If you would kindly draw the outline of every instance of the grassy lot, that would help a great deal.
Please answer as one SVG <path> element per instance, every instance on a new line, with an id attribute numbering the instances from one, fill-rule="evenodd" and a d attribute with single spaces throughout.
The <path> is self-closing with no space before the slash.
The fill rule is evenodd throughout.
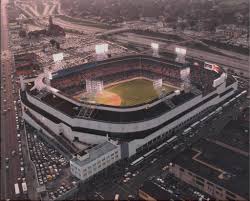
<path id="1" fill-rule="evenodd" d="M 119 83 L 115 85 L 108 87 L 104 90 L 104 93 L 115 94 L 119 97 L 120 97 L 121 101 L 120 105 L 123 106 L 131 106 L 140 104 L 151 101 L 152 100 L 158 97 L 158 95 L 155 89 L 154 89 L 152 81 L 144 79 L 134 79 L 136 80 L 132 80 L 125 82 Z M 96 101 L 103 104 L 112 105 L 112 103 L 108 100 L 110 99 L 105 98 L 100 95 L 100 96 L 97 97 Z M 174 88 L 168 86 L 164 86 L 164 87 L 167 93 L 168 92 L 175 90 Z"/>

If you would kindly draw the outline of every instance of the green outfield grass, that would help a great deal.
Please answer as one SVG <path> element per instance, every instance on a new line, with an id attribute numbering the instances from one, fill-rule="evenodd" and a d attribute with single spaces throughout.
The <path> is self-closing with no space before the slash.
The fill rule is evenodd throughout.
<path id="1" fill-rule="evenodd" d="M 109 87 L 105 88 L 105 90 L 103 91 L 109 92 L 115 94 L 119 96 L 121 100 L 121 106 L 131 106 L 140 104 L 148 102 L 158 97 L 158 95 L 155 89 L 154 89 L 152 81 L 144 79 L 134 79 L 136 80 L 132 80 L 125 82 L 119 83 Z M 176 89 L 175 88 L 168 86 L 164 86 L 165 90 L 167 93 L 172 91 Z"/>

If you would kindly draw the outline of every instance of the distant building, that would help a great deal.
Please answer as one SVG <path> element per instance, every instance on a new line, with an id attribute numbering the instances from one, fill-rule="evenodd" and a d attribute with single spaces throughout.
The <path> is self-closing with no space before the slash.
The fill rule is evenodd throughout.
<path id="1" fill-rule="evenodd" d="M 243 26 L 229 25 L 223 25 L 216 28 L 216 33 L 218 33 L 223 34 L 223 35 L 231 38 L 235 38 L 239 37 L 244 34 L 247 34 L 248 32 L 247 28 Z"/>
<path id="2" fill-rule="evenodd" d="M 71 173 L 78 178 L 83 181 L 85 181 L 86 180 L 110 166 L 121 159 L 120 145 L 115 144 L 115 142 L 111 141 L 107 141 L 94 147 L 89 150 L 80 152 L 70 161 L 70 165 Z"/>
<path id="3" fill-rule="evenodd" d="M 17 75 L 30 75 L 32 72 L 40 69 L 40 66 L 38 60 L 39 57 L 34 53 L 26 53 L 24 54 L 14 55 L 15 64 L 16 72 Z"/>
<path id="4" fill-rule="evenodd" d="M 28 37 L 31 38 L 36 38 L 47 35 L 47 33 L 46 29 L 41 29 L 43 30 L 37 30 L 28 32 Z"/>
<path id="5" fill-rule="evenodd" d="M 182 153 L 178 158 L 174 159 L 172 164 L 170 165 L 169 170 L 175 176 L 185 182 L 199 189 L 215 198 L 219 200 L 248 200 L 249 196 L 248 166 L 248 162 L 249 158 L 235 151 L 233 151 L 226 145 L 222 146 L 220 142 L 215 143 L 210 141 L 204 140 L 197 145 L 197 149 L 188 150 Z"/>
<path id="6" fill-rule="evenodd" d="M 65 36 L 65 32 L 63 28 L 58 25 L 54 24 L 53 25 L 53 20 L 51 16 L 49 18 L 49 26 L 47 32 L 48 35 L 58 36 L 63 35 L 61 36 Z"/>
<path id="7" fill-rule="evenodd" d="M 28 34 L 29 38 L 35 38 L 33 37 L 37 38 L 41 36 L 49 35 L 50 36 L 65 36 L 65 32 L 63 28 L 58 25 L 54 24 L 53 25 L 53 20 L 51 16 L 49 18 L 49 24 L 48 29 L 44 29 L 40 30 L 30 31 Z"/>
<path id="8" fill-rule="evenodd" d="M 163 28 L 162 27 L 164 26 L 163 22 L 159 21 L 161 22 L 158 22 L 156 23 L 157 27 Z"/>

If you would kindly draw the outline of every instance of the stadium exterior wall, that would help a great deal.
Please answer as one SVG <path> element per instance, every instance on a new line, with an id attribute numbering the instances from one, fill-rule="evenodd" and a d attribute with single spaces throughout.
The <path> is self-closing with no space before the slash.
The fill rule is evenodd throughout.
<path id="1" fill-rule="evenodd" d="M 27 113 L 23 113 L 23 119 L 31 125 L 36 129 L 39 130 L 43 128 L 39 126 Z M 51 136 L 47 133 L 46 133 L 49 137 L 53 137 Z"/>
<path id="2" fill-rule="evenodd" d="M 224 100 L 235 93 L 235 91 L 231 91 L 232 92 L 230 92 L 222 98 L 221 98 L 218 96 L 199 107 L 191 112 L 185 115 L 163 128 L 158 130 L 152 134 L 147 137 L 143 139 L 136 139 L 129 143 L 129 157 L 134 156 L 132 155 L 136 154 L 136 149 L 137 149 L 142 146 L 159 136 L 162 135 L 162 136 L 170 130 L 177 127 L 182 123 L 195 116 L 209 107 L 217 104 Z M 187 106 L 188 104 L 191 108 L 190 102 L 189 105 L 187 102 Z M 234 86 L 234 88 L 236 91 L 237 87 L 236 88 Z"/>
<path id="3" fill-rule="evenodd" d="M 156 127 L 156 126 L 161 124 L 175 116 L 190 107 L 190 105 L 194 105 L 200 102 L 202 97 L 202 95 L 197 96 L 194 98 L 162 115 L 156 118 L 146 121 L 139 122 L 125 123 L 121 123 L 103 122 L 99 121 L 91 120 L 76 118 L 72 118 L 69 116 L 51 107 L 31 96 L 27 94 L 27 97 L 29 101 L 33 104 L 37 106 L 60 119 L 62 119 L 73 127 L 80 127 L 85 128 L 86 126 L 90 129 L 96 129 L 107 132 L 112 132 L 123 133 L 141 131 Z M 214 92 L 209 95 L 212 95 L 216 92 Z"/>
<path id="4" fill-rule="evenodd" d="M 230 96 L 234 94 L 237 89 L 237 81 L 231 85 L 225 88 L 225 84 L 220 85 L 215 91 L 204 97 L 200 95 L 173 110 L 158 118 L 153 119 L 148 122 L 144 122 L 129 124 L 117 124 L 98 122 L 81 119 L 73 119 L 66 115 L 45 104 L 33 97 L 29 95 L 27 95 L 28 100 L 32 103 L 41 108 L 63 120 L 73 126 L 79 126 L 109 131 L 113 129 L 116 131 L 122 130 L 122 129 L 116 127 L 122 127 L 131 131 L 141 130 L 145 130 L 149 128 L 153 124 L 158 124 L 169 119 L 184 110 L 189 108 L 207 98 L 217 93 L 219 94 L 225 91 L 229 88 L 233 87 L 235 89 L 222 97 L 218 96 L 178 119 L 148 136 L 143 139 L 137 139 L 129 142 L 128 157 L 136 154 L 136 149 L 144 145 L 153 139 L 168 132 L 171 129 L 178 126 L 181 123 L 200 113 L 202 111 L 211 106 L 219 103 Z M 39 119 L 47 126 L 57 134 L 63 132 L 65 136 L 72 140 L 77 137 L 82 141 L 92 144 L 98 144 L 104 142 L 106 138 L 102 136 L 72 131 L 70 127 L 62 123 L 56 124 L 51 121 L 43 116 L 39 114 L 30 108 L 28 108 L 31 113 Z M 29 118 L 24 118 L 32 125 L 35 123 Z M 139 126 L 134 126 L 134 124 L 142 124 Z M 124 133 L 128 132 L 127 130 L 123 130 Z M 130 125 L 132 128 L 129 129 Z"/>
<path id="5" fill-rule="evenodd" d="M 171 118 L 180 113 L 184 110 L 189 109 L 190 105 L 194 105 L 200 102 L 202 94 L 196 97 L 174 109 L 168 112 L 157 118 L 152 119 L 147 121 L 144 121 L 136 123 L 125 123 L 119 124 L 121 123 L 102 122 L 91 120 L 82 119 L 76 118 L 72 118 L 65 114 L 64 114 L 40 101 L 33 97 L 28 95 L 27 97 L 30 102 L 51 114 L 59 118 L 60 119 L 62 119 L 69 124 L 74 127 L 81 127 L 83 128 L 87 126 L 88 128 L 92 129 L 96 129 L 108 132 L 118 132 L 123 133 L 141 131 L 149 129 L 161 124 Z"/>
<path id="6" fill-rule="evenodd" d="M 30 102 L 51 114 L 63 120 L 73 127 L 80 127 L 84 128 L 88 127 L 90 129 L 96 129 L 107 132 L 126 133 L 131 132 L 142 131 L 153 128 L 159 125 L 177 115 L 183 111 L 198 103 L 204 99 L 216 93 L 220 94 L 228 88 L 232 87 L 233 86 L 229 86 L 225 88 L 225 84 L 223 84 L 217 88 L 218 89 L 214 91 L 207 96 L 203 97 L 199 95 L 183 104 L 158 117 L 156 118 L 145 121 L 140 122 L 124 123 L 120 123 L 104 122 L 92 120 L 76 118 L 72 118 L 69 116 L 61 112 L 42 102 L 31 96 L 27 93 L 27 97 Z M 237 89 L 237 85 L 236 88 L 234 89 Z"/>
<path id="7" fill-rule="evenodd" d="M 64 124 L 63 125 L 64 129 L 64 133 L 66 136 L 67 137 L 71 140 L 75 139 L 74 138 L 74 137 L 78 137 L 80 141 L 87 142 L 85 143 L 92 144 L 97 144 L 102 143 L 106 141 L 106 136 L 102 136 L 94 135 L 87 133 L 72 131 L 70 127 L 69 127 Z"/>
<path id="8" fill-rule="evenodd" d="M 56 124 L 40 114 L 28 107 L 24 105 L 23 106 L 22 108 L 24 108 L 24 107 L 29 110 L 29 112 L 42 122 L 42 123 L 51 129 L 54 133 L 59 134 L 59 126 L 60 125 Z M 40 127 L 37 123 L 33 123 L 35 122 L 29 115 L 25 113 L 23 109 L 23 118 L 32 125 L 36 128 L 42 129 L 42 127 Z M 32 120 L 31 122 L 29 121 Z M 52 137 L 51 135 L 50 137 Z"/>
<path id="9" fill-rule="evenodd" d="M 87 142 L 85 143 L 92 144 L 96 144 L 103 143 L 106 139 L 106 137 L 102 136 L 94 135 L 86 133 L 72 131 L 71 128 L 66 125 L 62 123 L 58 124 L 56 124 L 45 117 L 36 112 L 30 108 L 26 106 L 25 106 L 29 111 L 45 125 L 51 129 L 54 133 L 58 135 L 61 133 L 63 133 L 69 140 L 73 141 L 74 139 L 74 137 L 78 137 L 80 141 Z M 28 115 L 24 112 L 23 113 L 23 118 L 38 130 L 41 129 L 47 134 L 47 132 L 38 124 Z"/>

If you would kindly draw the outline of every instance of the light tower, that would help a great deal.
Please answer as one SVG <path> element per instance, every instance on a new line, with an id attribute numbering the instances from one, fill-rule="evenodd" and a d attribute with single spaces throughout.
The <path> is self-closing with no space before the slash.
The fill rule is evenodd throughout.
<path id="1" fill-rule="evenodd" d="M 191 87 L 190 74 L 190 67 L 185 67 L 187 68 L 181 69 L 180 73 L 180 77 L 182 81 L 182 88 L 183 88 L 185 92 L 189 92 Z"/>
<path id="2" fill-rule="evenodd" d="M 103 89 L 103 81 L 99 81 L 98 79 L 98 81 L 92 80 L 85 80 L 86 84 L 86 89 L 87 93 L 92 94 L 96 95 L 94 94 L 101 92 Z"/>
<path id="3" fill-rule="evenodd" d="M 176 47 L 175 50 L 175 54 L 176 52 L 177 56 L 175 60 L 175 61 L 181 63 L 185 63 L 186 52 L 186 48 L 180 47 Z"/>
<path id="4" fill-rule="evenodd" d="M 60 53 L 54 54 L 52 55 L 54 63 L 54 69 L 52 70 L 58 70 L 59 68 L 59 66 L 63 66 L 63 62 L 64 56 L 62 52 Z"/>
<path id="5" fill-rule="evenodd" d="M 59 53 L 51 55 L 53 56 L 53 61 L 56 63 L 62 61 L 64 57 L 63 54 L 64 53 Z"/>
<path id="6" fill-rule="evenodd" d="M 50 82 L 52 78 L 52 74 L 50 70 L 49 72 L 49 70 L 44 68 L 44 73 L 45 77 L 44 75 L 45 80 L 45 84 L 49 86 L 50 86 Z"/>
<path id="7" fill-rule="evenodd" d="M 24 81 L 23 76 L 19 76 L 21 88 L 22 91 L 24 91 L 26 87 Z"/>
<path id="8" fill-rule="evenodd" d="M 95 46 L 96 58 L 97 61 L 99 61 L 107 58 L 108 50 L 108 45 L 107 43 L 105 44 L 99 44 Z"/>
<path id="9" fill-rule="evenodd" d="M 151 46 L 153 53 L 152 55 L 156 57 L 160 56 L 159 55 L 159 44 L 153 42 L 152 41 Z"/>

